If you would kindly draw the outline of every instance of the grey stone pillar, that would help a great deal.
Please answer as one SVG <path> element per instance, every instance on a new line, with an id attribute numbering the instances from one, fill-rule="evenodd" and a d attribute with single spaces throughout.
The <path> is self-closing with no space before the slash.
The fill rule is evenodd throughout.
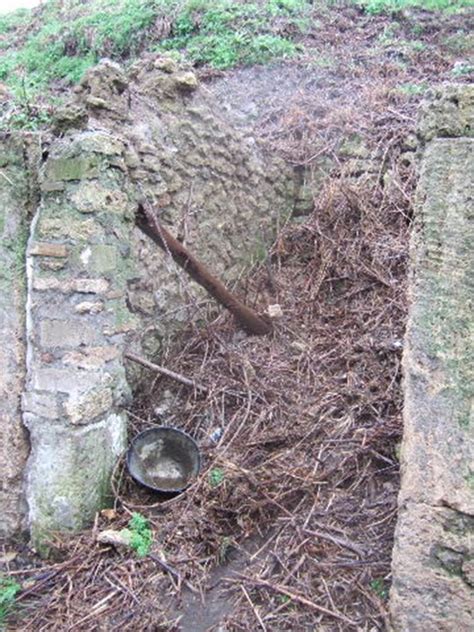
<path id="1" fill-rule="evenodd" d="M 95 512 L 110 501 L 110 476 L 117 459 L 124 449 L 126 438 L 126 415 L 122 409 L 129 396 L 122 358 L 123 349 L 137 324 L 126 307 L 126 283 L 134 274 L 129 254 L 130 233 L 133 225 L 134 205 L 128 194 L 122 142 L 109 134 L 101 132 L 83 132 L 53 143 L 41 175 L 41 204 L 33 221 L 27 256 L 28 297 L 27 304 L 27 329 L 28 341 L 26 389 L 23 398 L 24 421 L 30 432 L 31 452 L 27 469 L 27 500 L 29 508 L 29 523 L 34 541 L 41 542 L 51 530 L 79 529 L 93 519 Z"/>
<path id="2" fill-rule="evenodd" d="M 25 512 L 22 489 L 23 470 L 28 453 L 28 438 L 21 419 L 20 399 L 25 377 L 25 314 L 26 287 L 24 259 L 29 227 L 29 210 L 33 201 L 28 170 L 28 155 L 33 155 L 39 146 L 39 138 L 33 135 L 13 134 L 0 139 L 0 536 L 9 536 L 21 527 Z"/>
<path id="3" fill-rule="evenodd" d="M 471 630 L 474 619 L 474 260 L 474 138 L 467 136 L 474 131 L 474 86 L 461 86 L 446 89 L 434 95 L 420 122 L 421 139 L 427 143 L 418 191 L 417 213 L 412 238 L 411 304 L 404 354 L 405 385 L 404 432 L 402 448 L 402 482 L 399 500 L 399 514 L 393 557 L 393 584 L 391 594 L 391 607 L 394 630 L 406 632 L 459 632 Z"/>

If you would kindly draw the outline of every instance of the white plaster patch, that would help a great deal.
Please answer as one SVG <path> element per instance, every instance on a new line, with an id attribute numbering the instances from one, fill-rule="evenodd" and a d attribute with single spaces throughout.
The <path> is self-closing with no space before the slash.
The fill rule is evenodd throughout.
<path id="1" fill-rule="evenodd" d="M 80 258 L 84 266 L 87 266 L 89 262 L 92 253 L 91 249 L 88 245 L 82 252 L 80 255 Z"/>

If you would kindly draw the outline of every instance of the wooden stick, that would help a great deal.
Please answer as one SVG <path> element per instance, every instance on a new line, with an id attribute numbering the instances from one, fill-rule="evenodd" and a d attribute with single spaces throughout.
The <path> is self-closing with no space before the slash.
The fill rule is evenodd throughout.
<path id="1" fill-rule="evenodd" d="M 211 296 L 232 313 L 242 328 L 250 334 L 257 335 L 265 335 L 272 331 L 272 322 L 258 315 L 255 311 L 244 304 L 231 293 L 220 280 L 216 278 L 176 239 L 163 227 L 147 202 L 143 201 L 139 206 L 137 217 L 137 226 L 162 249 L 171 256 L 176 263 L 188 273 L 190 277 L 207 290 Z"/>
<path id="2" fill-rule="evenodd" d="M 208 392 L 208 388 L 194 381 L 159 365 L 153 363 L 131 352 L 126 352 L 123 356 L 127 359 L 168 377 L 185 385 L 195 389 L 204 393 Z"/>

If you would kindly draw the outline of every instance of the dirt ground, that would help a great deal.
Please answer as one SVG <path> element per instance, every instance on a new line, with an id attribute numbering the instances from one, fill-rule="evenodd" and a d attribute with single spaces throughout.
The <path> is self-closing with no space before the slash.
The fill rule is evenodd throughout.
<path id="1" fill-rule="evenodd" d="M 201 69 L 205 86 L 227 116 L 300 170 L 304 187 L 301 216 L 283 226 L 262 261 L 248 270 L 235 289 L 251 304 L 263 311 L 269 303 L 282 306 L 271 336 L 256 338 L 241 333 L 228 315 L 212 308 L 168 345 L 158 362 L 208 387 L 205 395 L 153 374 L 144 380 L 130 415 L 130 435 L 161 421 L 184 429 L 197 439 L 204 455 L 201 477 L 187 492 L 168 501 L 156 497 L 131 482 L 121 461 L 115 474 L 115 511 L 98 516 L 94 528 L 76 536 L 56 538 L 53 558 L 43 562 L 21 541 L 7 543 L 0 550 L 0 565 L 23 585 L 8 630 L 133 630 L 198 632 L 208 630 L 363 630 L 369 632 L 387 629 L 387 600 L 398 487 L 397 446 L 401 436 L 400 362 L 406 315 L 407 246 L 417 174 L 416 115 L 422 97 L 430 83 L 470 80 L 461 70 L 467 52 L 460 46 L 471 29 L 466 18 L 437 16 L 421 11 L 389 17 L 366 17 L 352 7 L 325 14 L 307 37 L 305 57 L 285 64 L 216 73 Z M 154 535 L 152 555 L 140 560 L 133 553 L 96 543 L 100 529 L 123 527 L 135 511 L 149 519 Z"/>

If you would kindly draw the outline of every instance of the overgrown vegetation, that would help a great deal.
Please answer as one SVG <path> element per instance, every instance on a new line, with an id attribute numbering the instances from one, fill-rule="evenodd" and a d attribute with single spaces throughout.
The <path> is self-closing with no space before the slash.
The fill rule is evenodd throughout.
<path id="1" fill-rule="evenodd" d="M 238 65 L 267 63 L 272 60 L 293 57 L 303 50 L 302 41 L 305 35 L 316 23 L 320 12 L 339 9 L 341 4 L 332 0 L 320 0 L 314 3 L 307 0 L 256 0 L 252 2 L 234 2 L 230 0 L 91 0 L 85 4 L 82 0 L 51 0 L 33 12 L 20 10 L 0 18 L 0 81 L 5 83 L 18 99 L 26 93 L 32 97 L 49 86 L 58 84 L 63 87 L 78 82 L 86 70 L 104 56 L 123 61 L 132 60 L 145 50 L 178 50 L 196 65 L 208 64 L 217 69 L 225 69 Z M 409 7 L 419 7 L 436 10 L 456 10 L 472 5 L 472 0 L 346 0 L 345 4 L 355 4 L 370 14 L 396 11 Z"/>

